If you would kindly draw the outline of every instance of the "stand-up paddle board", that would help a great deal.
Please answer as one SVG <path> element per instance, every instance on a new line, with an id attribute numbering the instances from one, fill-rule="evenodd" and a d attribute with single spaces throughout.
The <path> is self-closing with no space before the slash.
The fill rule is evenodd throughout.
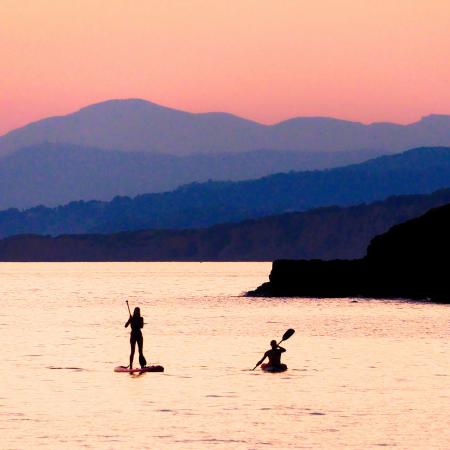
<path id="1" fill-rule="evenodd" d="M 261 364 L 261 369 L 266 372 L 276 373 L 279 372 L 283 372 L 287 370 L 288 369 L 286 365 L 285 364 L 281 364 L 281 366 L 277 367 L 271 366 L 268 364 Z"/>
<path id="2" fill-rule="evenodd" d="M 128 367 L 124 366 L 119 366 L 114 368 L 114 372 L 125 373 L 133 373 L 154 372 L 164 372 L 164 367 L 160 365 L 156 365 L 152 366 L 146 366 L 142 368 L 137 368 L 129 369 Z"/>

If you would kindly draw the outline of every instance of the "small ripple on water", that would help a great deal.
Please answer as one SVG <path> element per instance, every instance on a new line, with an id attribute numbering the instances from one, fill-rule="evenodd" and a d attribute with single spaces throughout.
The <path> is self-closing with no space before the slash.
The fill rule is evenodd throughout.
<path id="1" fill-rule="evenodd" d="M 80 372 L 81 371 L 88 371 L 88 370 L 83 368 L 77 367 L 63 367 L 51 366 L 47 366 L 47 369 L 54 370 L 67 370 Z"/>
<path id="2" fill-rule="evenodd" d="M 246 440 L 228 439 L 206 438 L 202 439 L 189 439 L 177 440 L 174 442 L 185 443 L 201 442 L 220 443 L 247 443 L 247 441 Z"/>
<path id="3" fill-rule="evenodd" d="M 235 398 L 238 396 L 233 394 L 229 395 L 220 395 L 208 394 L 210 395 L 205 395 L 206 398 Z"/>

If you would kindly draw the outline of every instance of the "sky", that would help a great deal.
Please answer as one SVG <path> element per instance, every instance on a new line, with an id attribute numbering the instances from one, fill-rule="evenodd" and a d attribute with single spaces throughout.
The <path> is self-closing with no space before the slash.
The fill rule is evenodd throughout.
<path id="1" fill-rule="evenodd" d="M 430 113 L 450 114 L 450 0 L 0 0 L 0 134 L 39 118 L 69 113 L 89 104 L 113 98 L 142 98 L 170 107 L 195 112 L 226 111 L 264 123 L 273 123 L 295 116 L 329 116 L 369 123 L 374 121 L 413 122 Z"/>

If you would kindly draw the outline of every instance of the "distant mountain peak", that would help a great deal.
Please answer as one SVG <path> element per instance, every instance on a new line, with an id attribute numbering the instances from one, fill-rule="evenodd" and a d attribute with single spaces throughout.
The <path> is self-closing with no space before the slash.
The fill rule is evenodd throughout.
<path id="1" fill-rule="evenodd" d="M 187 113 L 183 111 L 172 108 L 155 103 L 144 99 L 136 98 L 127 98 L 123 99 L 111 99 L 94 103 L 81 108 L 76 112 L 80 112 L 93 110 L 102 111 L 106 110 L 123 109 L 128 109 L 132 108 L 140 110 L 168 110 Z M 65 116 L 69 116 L 75 113 L 70 113 Z"/>
<path id="2" fill-rule="evenodd" d="M 265 125 L 224 112 L 193 113 L 171 108 L 138 98 L 107 100 L 87 106 L 71 114 L 44 119 L 30 124 L 0 137 L 0 156 L 24 147 L 44 142 L 63 143 L 94 147 L 109 150 L 156 152 L 175 155 L 186 155 L 198 153 L 209 154 L 250 151 L 259 149 L 286 150 L 301 152 L 321 152 L 354 151 L 365 149 L 390 152 L 421 146 L 450 146 L 450 116 L 433 114 L 425 117 L 420 121 L 409 125 L 383 123 L 366 125 L 359 122 L 342 120 L 330 117 L 297 117 L 272 125 Z"/>
<path id="3" fill-rule="evenodd" d="M 421 122 L 430 123 L 436 123 L 449 124 L 450 122 L 450 115 L 440 114 L 428 114 L 430 115 L 423 116 L 420 121 Z"/>

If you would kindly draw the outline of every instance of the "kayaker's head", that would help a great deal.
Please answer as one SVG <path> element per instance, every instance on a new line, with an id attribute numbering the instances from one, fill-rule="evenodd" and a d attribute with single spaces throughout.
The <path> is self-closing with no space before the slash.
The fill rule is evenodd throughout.
<path id="1" fill-rule="evenodd" d="M 273 349 L 277 348 L 277 342 L 274 340 L 273 339 L 270 343 L 270 344 L 272 348 Z"/>
<path id="2" fill-rule="evenodd" d="M 140 317 L 140 309 L 139 307 L 135 307 L 133 314 L 133 317 L 138 317 L 136 318 Z"/>

